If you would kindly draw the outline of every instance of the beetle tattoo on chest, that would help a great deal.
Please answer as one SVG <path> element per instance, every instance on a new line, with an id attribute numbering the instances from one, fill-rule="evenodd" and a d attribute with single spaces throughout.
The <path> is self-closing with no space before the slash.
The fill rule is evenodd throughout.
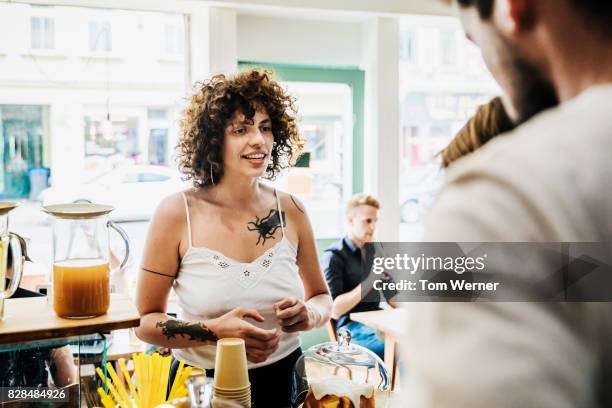
<path id="1" fill-rule="evenodd" d="M 247 222 L 247 229 L 250 231 L 257 231 L 259 235 L 256 245 L 260 244 L 265 245 L 266 239 L 275 239 L 274 234 L 281 225 L 281 219 L 284 226 L 285 224 L 285 215 L 284 211 L 279 212 L 275 209 L 271 209 L 267 216 L 261 218 L 257 216 L 255 221 Z"/>

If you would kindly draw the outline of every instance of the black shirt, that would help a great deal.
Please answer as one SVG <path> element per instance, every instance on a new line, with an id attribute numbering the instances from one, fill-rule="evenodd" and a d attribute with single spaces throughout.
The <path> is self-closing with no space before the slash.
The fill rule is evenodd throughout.
<path id="1" fill-rule="evenodd" d="M 369 258 L 369 254 L 362 254 L 362 250 L 358 249 L 349 237 L 344 237 L 343 239 L 333 244 L 325 250 L 322 259 L 322 267 L 333 299 L 340 295 L 348 292 L 353 289 L 368 277 L 370 268 L 368 268 L 368 274 L 364 274 L 364 258 Z M 339 328 L 350 322 L 349 313 L 380 310 L 380 305 L 381 295 L 379 291 L 372 290 L 366 294 L 356 306 L 337 320 L 336 327 Z M 388 301 L 395 293 L 386 293 L 382 293 Z"/>
<path id="2" fill-rule="evenodd" d="M 11 298 L 23 298 L 36 297 L 40 297 L 44 296 L 43 294 L 18 287 L 16 291 Z M 11 282 L 11 280 L 7 278 L 6 279 L 5 284 L 7 288 L 8 288 Z"/>

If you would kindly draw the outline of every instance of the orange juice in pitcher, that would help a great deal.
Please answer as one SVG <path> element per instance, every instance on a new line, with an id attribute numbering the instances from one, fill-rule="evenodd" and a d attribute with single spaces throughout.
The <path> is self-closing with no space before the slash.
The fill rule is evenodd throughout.
<path id="1" fill-rule="evenodd" d="M 72 259 L 58 262 L 53 265 L 54 309 L 59 317 L 81 318 L 96 316 L 106 313 L 109 307 L 110 296 L 109 267 L 108 261 L 101 259 Z"/>

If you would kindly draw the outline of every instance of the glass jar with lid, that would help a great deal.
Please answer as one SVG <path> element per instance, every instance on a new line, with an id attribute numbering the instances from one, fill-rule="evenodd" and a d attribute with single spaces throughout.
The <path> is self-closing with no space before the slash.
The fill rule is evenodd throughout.
<path id="1" fill-rule="evenodd" d="M 71 203 L 52 205 L 43 207 L 43 211 L 52 216 L 53 242 L 53 289 L 54 309 L 58 317 L 78 319 L 94 317 L 107 313 L 110 303 L 110 271 L 111 256 L 109 244 L 109 228 L 114 229 L 120 234 L 125 246 L 125 255 L 117 269 L 123 268 L 128 260 L 130 252 L 129 238 L 124 230 L 108 219 L 109 213 L 113 210 L 112 206 L 90 203 Z"/>
<path id="2" fill-rule="evenodd" d="M 391 386 L 389 374 L 382 360 L 370 350 L 355 344 L 351 344 L 351 335 L 349 331 L 341 328 L 337 333 L 338 341 L 318 344 L 306 350 L 296 363 L 292 380 L 292 408 L 383 408 L 387 407 Z"/>

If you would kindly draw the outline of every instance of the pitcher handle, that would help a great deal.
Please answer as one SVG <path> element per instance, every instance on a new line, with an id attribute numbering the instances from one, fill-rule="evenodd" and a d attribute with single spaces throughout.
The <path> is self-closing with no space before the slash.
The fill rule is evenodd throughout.
<path id="1" fill-rule="evenodd" d="M 4 291 L 0 293 L 0 299 L 6 299 L 11 297 L 15 293 L 21 282 L 23 272 L 22 251 L 21 246 L 21 242 L 18 236 L 13 233 L 9 233 L 9 245 L 13 261 L 13 275 L 9 287 Z"/>
<path id="2" fill-rule="evenodd" d="M 120 264 L 118 268 L 118 269 L 122 269 L 127 263 L 130 255 L 130 245 L 129 238 L 127 234 L 124 229 L 120 227 L 113 222 L 112 221 L 108 221 L 107 226 L 113 229 L 120 235 L 124 242 L 125 248 L 125 254 L 124 258 Z"/>

